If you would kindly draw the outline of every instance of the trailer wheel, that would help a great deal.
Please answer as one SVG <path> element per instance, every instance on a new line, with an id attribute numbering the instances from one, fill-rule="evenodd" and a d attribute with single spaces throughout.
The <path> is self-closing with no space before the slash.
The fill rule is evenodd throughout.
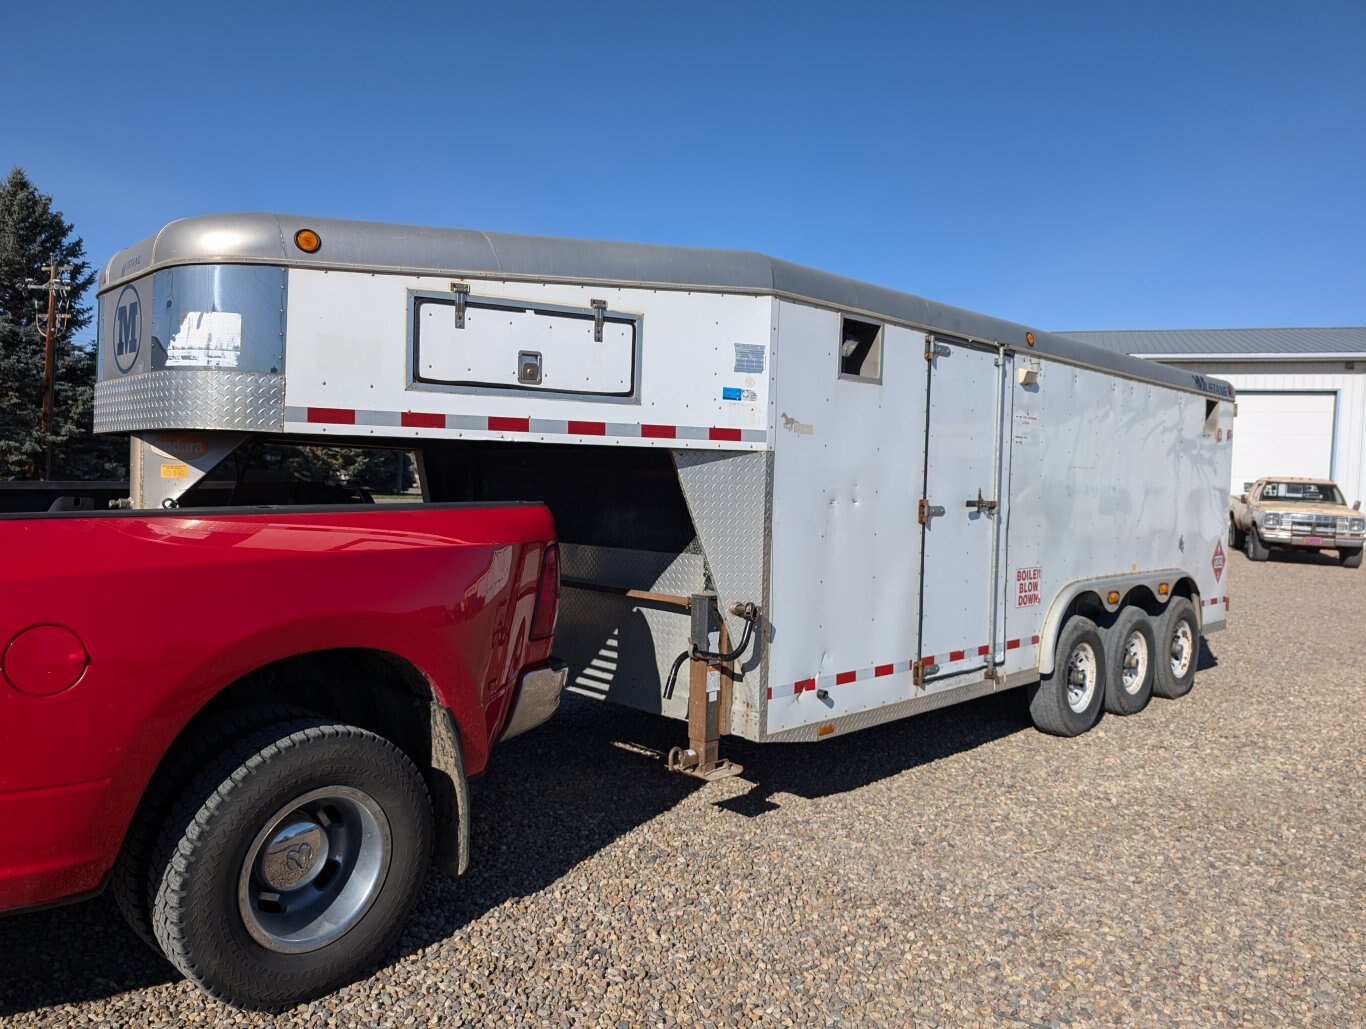
<path id="1" fill-rule="evenodd" d="M 277 724 L 238 741 L 219 755 L 180 797 L 161 834 L 151 866 L 152 924 L 162 951 L 181 972 L 216 998 L 243 1008 L 278 1010 L 324 994 L 356 978 L 384 954 L 409 916 L 427 872 L 433 833 L 431 805 L 421 775 L 408 757 L 387 740 L 357 727 L 312 718 Z"/>
<path id="2" fill-rule="evenodd" d="M 150 868 L 157 840 L 182 790 L 206 765 L 236 741 L 265 727 L 287 721 L 315 717 L 314 712 L 282 704 L 268 704 L 256 707 L 246 707 L 217 714 L 173 744 L 147 788 L 126 833 L 123 845 L 110 877 L 110 889 L 125 920 L 138 936 L 154 950 L 161 951 L 153 929 L 149 886 Z"/>
<path id="3" fill-rule="evenodd" d="M 1099 628 L 1088 618 L 1076 615 L 1066 622 L 1058 638 L 1054 671 L 1030 687 L 1029 704 L 1031 716 L 1037 728 L 1046 733 L 1069 737 L 1080 735 L 1092 728 L 1099 718 L 1106 689 L 1106 669 L 1105 646 Z"/>
<path id="4" fill-rule="evenodd" d="M 1341 549 L 1337 552 L 1339 561 L 1343 566 L 1353 568 L 1361 567 L 1363 558 L 1363 548 L 1358 548 L 1354 550 L 1346 549 Z"/>
<path id="5" fill-rule="evenodd" d="M 1250 561 L 1267 561 L 1270 555 L 1270 550 L 1261 540 L 1257 529 L 1254 523 L 1245 534 L 1245 552 Z"/>
<path id="6" fill-rule="evenodd" d="M 1107 662 L 1104 707 L 1107 712 L 1122 715 L 1134 714 L 1145 708 L 1152 694 L 1156 650 L 1154 628 L 1145 611 L 1138 607 L 1130 606 L 1121 610 L 1115 621 L 1105 632 L 1105 641 Z"/>
<path id="7" fill-rule="evenodd" d="M 1236 550 L 1243 549 L 1245 545 L 1245 533 L 1239 528 L 1234 520 L 1231 517 L 1229 521 L 1228 542 L 1229 549 Z"/>
<path id="8" fill-rule="evenodd" d="M 1193 685 L 1198 658 L 1200 633 L 1195 609 L 1190 601 L 1181 596 L 1171 599 L 1156 624 L 1156 666 L 1152 690 L 1155 695 L 1169 699 L 1176 699 L 1189 693 Z"/>

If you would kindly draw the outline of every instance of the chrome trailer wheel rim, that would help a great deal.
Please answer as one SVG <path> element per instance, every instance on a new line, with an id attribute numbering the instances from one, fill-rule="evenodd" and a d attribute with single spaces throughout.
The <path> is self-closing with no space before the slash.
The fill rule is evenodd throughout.
<path id="1" fill-rule="evenodd" d="M 1133 695 L 1138 693 L 1147 676 L 1149 663 L 1148 643 L 1142 633 L 1133 630 L 1124 642 L 1121 676 L 1121 685 L 1126 694 Z"/>
<path id="2" fill-rule="evenodd" d="M 388 820 L 379 804 L 365 792 L 345 786 L 330 786 L 305 793 L 284 806 L 265 822 L 247 851 L 239 877 L 238 900 L 240 915 L 250 936 L 263 947 L 280 953 L 303 953 L 326 947 L 354 927 L 371 908 L 386 878 L 392 854 L 392 839 Z"/>
<path id="3" fill-rule="evenodd" d="M 1179 679 L 1183 678 L 1189 669 L 1194 653 L 1194 635 L 1188 622 L 1182 620 L 1173 634 L 1171 648 L 1171 671 L 1174 678 Z"/>
<path id="4" fill-rule="evenodd" d="M 1073 650 L 1069 657 L 1067 667 L 1067 702 L 1072 712 L 1081 713 L 1087 710 L 1095 694 L 1097 679 L 1097 662 L 1094 649 L 1087 643 L 1080 643 Z"/>

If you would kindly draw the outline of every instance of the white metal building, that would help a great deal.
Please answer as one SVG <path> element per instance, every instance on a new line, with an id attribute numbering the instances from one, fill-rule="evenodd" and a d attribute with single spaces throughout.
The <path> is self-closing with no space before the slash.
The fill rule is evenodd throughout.
<path id="1" fill-rule="evenodd" d="M 1327 476 L 1338 482 L 1349 504 L 1358 499 L 1366 501 L 1366 327 L 1258 329 L 1070 332 L 1065 335 L 1117 351 L 1216 376 L 1232 383 L 1237 391 L 1237 414 L 1232 451 L 1234 489 L 1265 475 Z"/>

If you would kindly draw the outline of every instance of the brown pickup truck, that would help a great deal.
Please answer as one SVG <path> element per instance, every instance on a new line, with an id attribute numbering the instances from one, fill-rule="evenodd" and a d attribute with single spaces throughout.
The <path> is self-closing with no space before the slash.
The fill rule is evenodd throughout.
<path id="1" fill-rule="evenodd" d="M 1229 544 L 1231 548 L 1245 549 L 1248 559 L 1256 561 L 1266 561 L 1272 549 L 1312 550 L 1336 550 L 1340 562 L 1347 567 L 1358 567 L 1362 564 L 1363 542 L 1366 537 L 1366 519 L 1360 511 L 1360 502 L 1349 509 L 1338 486 L 1329 480 L 1285 476 L 1257 480 L 1247 492 L 1232 498 L 1230 506 Z"/>

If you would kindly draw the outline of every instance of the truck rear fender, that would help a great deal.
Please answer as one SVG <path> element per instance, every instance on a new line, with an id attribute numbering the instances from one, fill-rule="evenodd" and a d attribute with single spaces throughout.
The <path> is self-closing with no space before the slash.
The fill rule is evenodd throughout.
<path id="1" fill-rule="evenodd" d="M 358 648 L 317 651 L 283 658 L 236 679 L 202 705 L 161 752 L 156 766 L 137 793 L 143 799 L 151 795 L 145 786 L 163 772 L 172 751 L 196 732 L 199 726 L 228 710 L 251 705 L 274 704 L 296 705 L 378 733 L 398 745 L 421 770 L 429 790 L 437 826 L 435 864 L 452 875 L 463 874 L 469 861 L 470 818 L 466 756 L 472 743 L 481 768 L 488 748 L 460 728 L 463 721 L 482 729 L 482 716 L 471 712 L 453 712 L 444 704 L 427 675 L 404 657 L 385 651 Z M 129 818 L 124 817 L 118 829 L 125 832 Z"/>

